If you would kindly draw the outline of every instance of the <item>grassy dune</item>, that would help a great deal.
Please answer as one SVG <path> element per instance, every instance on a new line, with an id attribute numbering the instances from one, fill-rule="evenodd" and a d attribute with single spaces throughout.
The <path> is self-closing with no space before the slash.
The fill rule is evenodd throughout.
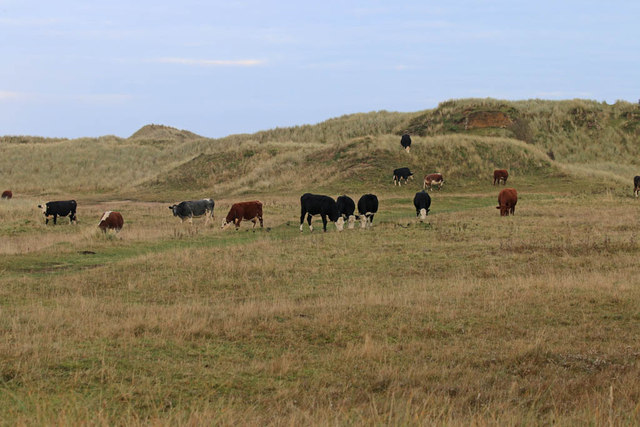
<path id="1" fill-rule="evenodd" d="M 9 138 L 0 142 L 0 185 L 14 184 L 15 199 L 0 202 L 0 420 L 8 424 L 359 424 L 587 424 L 634 425 L 640 423 L 640 326 L 639 231 L 638 201 L 632 197 L 628 175 L 636 166 L 625 159 L 634 147 L 609 160 L 620 168 L 593 167 L 588 153 L 582 161 L 550 160 L 544 143 L 518 140 L 509 128 L 415 136 L 411 155 L 400 150 L 398 134 L 424 115 L 380 112 L 339 118 L 319 126 L 282 129 L 215 140 L 159 126 L 149 127 L 126 139 L 114 137 L 70 141 Z M 379 195 L 380 211 L 371 230 L 298 232 L 300 193 L 307 191 L 358 197 L 369 190 Z M 252 199 L 264 201 L 265 229 L 220 230 L 220 221 L 234 201 Z M 215 197 L 215 221 L 207 226 L 198 218 L 191 227 L 170 215 L 169 202 L 196 197 Z M 421 186 L 420 175 L 438 170 L 448 179 L 442 191 L 432 191 L 432 211 L 426 222 L 417 222 L 411 200 Z M 79 202 L 77 226 L 62 218 L 57 226 L 45 226 L 36 204 L 52 197 L 75 197 Z M 510 169 L 509 185 L 518 189 L 520 197 L 514 217 L 501 217 L 495 208 L 498 188 L 491 185 L 491 171 L 497 167 Z M 101 212 L 114 209 L 123 212 L 126 226 L 121 233 L 104 235 L 96 229 Z M 398 166 L 411 166 L 419 180 L 394 188 L 389 171 Z M 440 105 L 458 111 L 481 103 L 473 100 Z"/>

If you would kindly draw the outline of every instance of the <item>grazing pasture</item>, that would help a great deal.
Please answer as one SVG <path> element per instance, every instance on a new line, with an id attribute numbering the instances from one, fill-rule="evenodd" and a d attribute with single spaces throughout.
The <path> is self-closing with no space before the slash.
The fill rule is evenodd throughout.
<path id="1" fill-rule="evenodd" d="M 526 117 L 530 131 L 521 123 L 508 129 L 463 129 L 454 102 L 440 105 L 440 113 L 400 114 L 382 112 L 334 119 L 319 125 L 274 130 L 213 140 L 159 126 L 144 128 L 129 139 L 106 137 L 89 141 L 6 138 L 0 146 L 0 176 L 15 198 L 0 205 L 0 420 L 8 424 L 240 425 L 377 424 L 511 425 L 516 424 L 640 424 L 640 207 L 630 184 L 640 169 L 635 163 L 637 145 L 576 151 L 580 140 L 560 135 L 566 129 L 609 116 L 600 104 L 581 103 L 568 125 L 551 115 L 549 130 L 534 113 L 548 106 L 534 101 Z M 305 191 L 330 196 L 376 194 L 380 203 L 372 228 L 321 231 L 317 216 L 313 232 L 299 233 L 300 197 Z M 265 227 L 226 232 L 215 222 L 180 223 L 167 208 L 172 202 L 213 197 L 219 218 L 238 200 L 261 200 Z M 430 193 L 429 215 L 421 222 L 412 201 L 422 182 L 393 187 L 388 172 L 401 163 L 420 176 L 438 169 L 446 176 L 447 186 Z M 497 165 L 509 169 L 509 184 L 518 190 L 517 216 L 500 217 L 495 210 L 499 190 L 488 178 Z M 46 200 L 77 200 L 78 224 L 46 225 L 38 204 Z M 105 210 L 121 212 L 127 223 L 119 233 L 101 233 L 96 221 Z M 635 130 L 626 120 L 619 134 L 605 126 L 588 128 L 626 141 Z M 410 154 L 398 148 L 398 137 L 408 128 L 414 140 Z M 78 175 L 53 175 L 54 166 L 64 161 Z M 483 102 L 459 101 L 460 111 L 476 112 Z M 608 168 L 601 155 L 609 151 L 619 168 Z M 632 113 L 614 110 L 610 116 L 621 120 Z M 99 177 L 105 173 L 118 178 L 108 183 Z M 552 144 L 557 161 L 546 155 Z M 574 110 L 562 102 L 556 110 Z M 445 128 L 460 134 L 438 134 Z M 515 110 L 529 104 L 513 103 Z"/>

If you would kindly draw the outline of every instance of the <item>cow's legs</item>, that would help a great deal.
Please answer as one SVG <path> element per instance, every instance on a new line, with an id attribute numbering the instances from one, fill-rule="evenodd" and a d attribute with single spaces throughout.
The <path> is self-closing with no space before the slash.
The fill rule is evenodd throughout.
<path id="1" fill-rule="evenodd" d="M 259 216 L 260 227 L 263 228 L 263 217 L 261 216 Z"/>
<path id="2" fill-rule="evenodd" d="M 49 219 L 48 215 L 46 216 L 45 217 L 45 225 L 47 225 L 49 221 Z"/>
<path id="3" fill-rule="evenodd" d="M 55 226 L 57 223 L 57 215 L 55 214 L 53 216 L 53 220 Z"/>
<path id="4" fill-rule="evenodd" d="M 321 216 L 323 224 L 323 231 L 326 232 L 327 230 L 326 231 L 327 222 L 327 218 L 325 214 L 322 214 Z"/>
<path id="5" fill-rule="evenodd" d="M 306 213 L 304 209 L 301 209 L 300 224 L 300 232 L 302 232 L 303 231 L 303 227 L 305 216 Z"/>
<path id="6" fill-rule="evenodd" d="M 311 214 L 307 214 L 307 221 L 311 232 L 313 231 L 312 222 L 312 216 Z"/>

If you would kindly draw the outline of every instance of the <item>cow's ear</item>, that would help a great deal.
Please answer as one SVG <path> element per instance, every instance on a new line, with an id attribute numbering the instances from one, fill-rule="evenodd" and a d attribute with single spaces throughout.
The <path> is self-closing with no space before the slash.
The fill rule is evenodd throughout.
<path id="1" fill-rule="evenodd" d="M 167 208 L 171 209 L 175 206 L 170 206 Z"/>
<path id="2" fill-rule="evenodd" d="M 500 206 L 497 206 L 496 209 L 500 209 Z"/>

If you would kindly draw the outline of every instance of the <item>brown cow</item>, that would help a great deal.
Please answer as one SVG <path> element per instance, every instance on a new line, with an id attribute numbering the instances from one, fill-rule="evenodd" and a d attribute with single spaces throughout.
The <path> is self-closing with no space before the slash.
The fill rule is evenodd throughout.
<path id="1" fill-rule="evenodd" d="M 440 190 L 444 182 L 443 175 L 439 173 L 432 173 L 434 174 L 429 174 L 424 177 L 423 189 L 426 189 L 428 186 L 431 191 L 433 185 L 437 185 Z"/>
<path id="2" fill-rule="evenodd" d="M 499 170 L 494 170 L 493 177 L 494 178 L 493 185 L 496 185 L 497 182 L 499 186 L 500 181 L 502 181 L 504 186 L 505 185 L 509 175 L 507 170 L 503 169 Z"/>
<path id="3" fill-rule="evenodd" d="M 501 190 L 498 197 L 498 204 L 497 209 L 500 209 L 500 216 L 509 216 L 509 214 L 514 215 L 515 209 L 517 202 L 517 191 L 512 188 L 506 188 Z"/>
<path id="4" fill-rule="evenodd" d="M 13 195 L 11 190 L 6 190 L 2 192 L 1 198 L 4 199 L 11 199 Z"/>
<path id="5" fill-rule="evenodd" d="M 260 223 L 260 227 L 263 227 L 263 218 L 262 203 L 259 201 L 250 201 L 248 202 L 244 202 L 236 203 L 232 205 L 226 218 L 222 222 L 222 229 L 232 223 L 236 225 L 236 230 L 238 229 L 242 220 L 250 220 L 254 223 L 252 228 L 255 228 L 258 219 Z"/>
<path id="6" fill-rule="evenodd" d="M 118 232 L 123 228 L 124 221 L 122 216 L 119 212 L 111 211 L 106 211 L 102 216 L 98 226 L 102 231 L 106 233 L 108 229 L 112 229 Z"/>

